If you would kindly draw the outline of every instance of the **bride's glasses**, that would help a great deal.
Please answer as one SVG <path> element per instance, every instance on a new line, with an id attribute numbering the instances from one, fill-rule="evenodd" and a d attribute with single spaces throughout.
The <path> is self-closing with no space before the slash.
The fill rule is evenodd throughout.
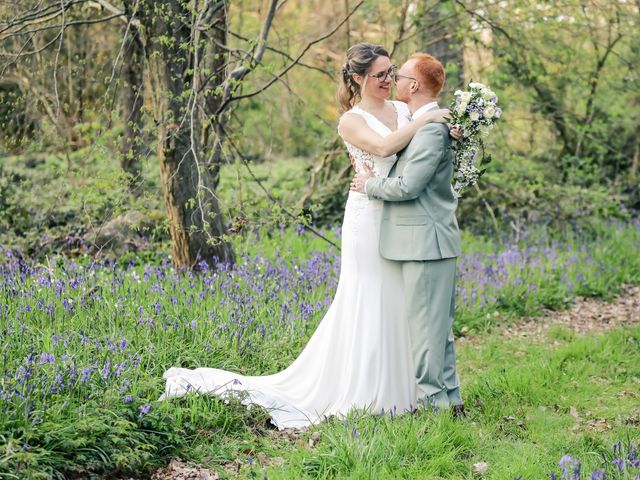
<path id="1" fill-rule="evenodd" d="M 380 72 L 376 74 L 368 74 L 368 76 L 376 79 L 379 84 L 385 82 L 388 76 L 391 80 L 395 80 L 397 66 L 393 65 L 388 70 Z"/>

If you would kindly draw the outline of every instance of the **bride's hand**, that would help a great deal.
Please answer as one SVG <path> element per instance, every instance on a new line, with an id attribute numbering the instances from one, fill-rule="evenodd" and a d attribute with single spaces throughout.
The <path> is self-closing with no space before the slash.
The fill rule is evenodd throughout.
<path id="1" fill-rule="evenodd" d="M 450 135 L 454 140 L 459 141 L 463 137 L 463 133 L 462 128 L 458 125 L 453 125 L 451 126 L 450 127 Z"/>
<path id="2" fill-rule="evenodd" d="M 439 109 L 437 110 L 429 111 L 420 116 L 416 121 L 420 121 L 425 125 L 428 123 L 447 123 L 450 119 L 450 113 L 449 109 Z"/>

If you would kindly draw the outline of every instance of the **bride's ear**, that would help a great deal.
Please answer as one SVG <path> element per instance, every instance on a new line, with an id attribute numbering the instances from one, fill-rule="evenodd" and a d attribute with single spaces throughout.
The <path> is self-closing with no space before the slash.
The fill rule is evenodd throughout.
<path id="1" fill-rule="evenodd" d="M 361 86 L 362 84 L 363 78 L 359 75 L 355 73 L 352 73 L 351 76 L 352 80 L 357 84 Z"/>

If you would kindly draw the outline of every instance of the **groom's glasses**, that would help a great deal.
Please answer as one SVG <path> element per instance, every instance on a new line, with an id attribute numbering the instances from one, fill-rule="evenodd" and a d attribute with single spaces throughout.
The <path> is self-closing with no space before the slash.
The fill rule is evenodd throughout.
<path id="1" fill-rule="evenodd" d="M 395 80 L 396 73 L 396 67 L 397 66 L 393 65 L 388 70 L 374 74 L 368 74 L 368 76 L 377 79 L 378 83 L 380 84 L 386 81 L 387 77 L 392 78 L 390 79 Z"/>
<path id="2" fill-rule="evenodd" d="M 411 77 L 395 73 L 392 78 L 397 84 L 397 82 L 399 78 L 404 78 L 412 80 L 418 81 L 415 77 Z"/>

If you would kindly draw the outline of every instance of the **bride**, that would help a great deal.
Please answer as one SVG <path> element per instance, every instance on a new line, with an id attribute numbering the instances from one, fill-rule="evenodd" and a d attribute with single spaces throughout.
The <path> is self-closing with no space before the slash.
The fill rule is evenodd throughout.
<path id="1" fill-rule="evenodd" d="M 401 264 L 382 258 L 378 251 L 379 231 L 383 202 L 351 191 L 347 200 L 342 228 L 341 273 L 333 302 L 303 351 L 289 367 L 276 374 L 264 376 L 247 376 L 212 368 L 170 368 L 164 375 L 166 382 L 164 398 L 183 396 L 189 392 L 224 396 L 238 394 L 244 403 L 262 406 L 268 411 L 272 421 L 279 429 L 304 427 L 334 415 L 343 416 L 352 408 L 365 409 L 372 413 L 411 411 L 417 404 L 416 384 L 405 307 Z M 388 53 L 383 47 L 361 42 L 348 50 L 343 68 L 338 96 L 343 112 L 337 127 L 357 171 L 365 165 L 372 166 L 376 175 L 387 176 L 396 159 L 396 153 L 405 147 L 419 128 L 430 122 L 445 122 L 448 110 L 431 111 L 412 122 L 408 107 L 403 102 L 389 101 L 394 72 Z"/>

